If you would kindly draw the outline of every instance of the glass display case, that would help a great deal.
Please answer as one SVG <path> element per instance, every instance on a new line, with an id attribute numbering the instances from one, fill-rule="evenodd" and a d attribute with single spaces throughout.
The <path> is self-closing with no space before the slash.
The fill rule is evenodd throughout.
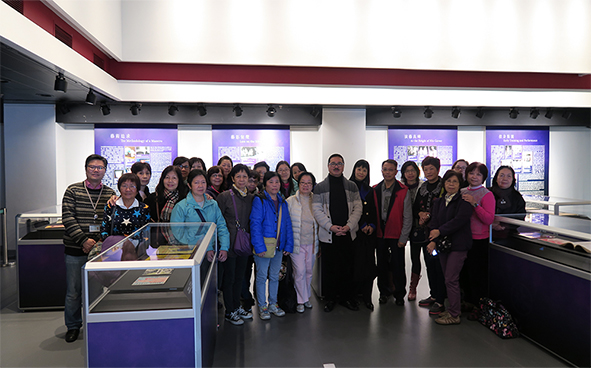
<path id="1" fill-rule="evenodd" d="M 591 365 L 589 350 L 591 340 L 591 221 L 577 218 L 535 213 L 523 215 L 507 215 L 497 216 L 491 230 L 491 244 L 489 254 L 489 290 L 491 298 L 501 301 L 516 320 L 519 329 L 522 334 L 574 365 L 587 367 Z"/>
<path id="2" fill-rule="evenodd" d="M 51 309 L 58 309 L 64 307 L 66 288 L 66 279 L 63 238 L 64 228 L 61 222 L 61 205 L 57 205 L 16 215 L 17 263 L 17 280 L 18 308 L 22 310 Z"/>
<path id="3" fill-rule="evenodd" d="M 576 216 L 589 218 L 589 214 L 591 213 L 591 201 L 587 200 L 563 198 L 561 197 L 537 195 L 523 195 L 524 200 L 529 208 L 528 211 L 535 208 L 542 208 L 546 209 L 546 212 L 557 215 Z M 564 207 L 567 207 L 567 212 L 561 212 L 561 207 L 564 211 Z"/>
<path id="4" fill-rule="evenodd" d="M 217 241 L 216 225 L 212 223 L 150 223 L 127 237 L 111 237 L 106 239 L 101 253 L 88 261 L 83 270 L 85 325 L 88 367 L 112 367 L 131 366 L 149 367 L 159 366 L 192 367 L 210 366 L 213 361 L 217 323 L 217 264 L 207 260 L 206 251 L 209 245 L 216 249 Z"/>

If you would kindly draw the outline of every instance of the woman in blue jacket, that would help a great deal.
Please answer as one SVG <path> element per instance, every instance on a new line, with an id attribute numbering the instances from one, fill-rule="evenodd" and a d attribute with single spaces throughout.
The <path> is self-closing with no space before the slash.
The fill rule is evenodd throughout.
<path id="1" fill-rule="evenodd" d="M 217 235 L 220 249 L 218 257 L 220 262 L 224 262 L 227 258 L 227 254 L 230 244 L 229 234 L 225 220 L 215 200 L 209 199 L 204 195 L 207 187 L 206 174 L 203 170 L 194 169 L 190 172 L 187 181 L 190 191 L 186 198 L 178 202 L 174 207 L 171 215 L 170 222 L 212 222 L 216 224 L 217 228 Z M 178 230 L 182 230 L 173 228 L 173 232 L 178 240 L 187 244 L 193 242 L 196 238 L 185 232 L 181 234 Z M 211 262 L 214 258 L 215 251 L 212 244 L 208 245 L 207 254 L 207 259 Z"/>
<path id="2" fill-rule="evenodd" d="M 283 255 L 289 255 L 293 250 L 293 231 L 287 203 L 279 193 L 281 184 L 279 175 L 275 172 L 267 172 L 263 180 L 264 192 L 254 197 L 250 218 L 251 241 L 254 249 L 254 259 L 256 266 L 256 286 L 257 302 L 259 306 L 259 317 L 264 320 L 270 319 L 270 312 L 279 317 L 286 314 L 277 304 L 277 297 L 280 269 Z M 270 258 L 264 258 L 267 249 L 264 238 L 278 238 L 274 256 Z M 269 278 L 268 293 L 268 305 L 265 285 Z M 279 235 L 277 237 L 278 222 L 281 216 Z"/>

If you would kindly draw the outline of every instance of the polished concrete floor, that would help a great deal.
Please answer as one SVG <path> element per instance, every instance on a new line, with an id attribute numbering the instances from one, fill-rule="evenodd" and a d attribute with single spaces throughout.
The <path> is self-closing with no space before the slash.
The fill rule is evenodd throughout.
<path id="1" fill-rule="evenodd" d="M 463 317 L 460 325 L 440 326 L 433 322 L 426 309 L 418 307 L 417 302 L 406 302 L 404 307 L 395 306 L 391 299 L 385 306 L 377 303 L 377 292 L 374 292 L 374 313 L 363 307 L 355 313 L 339 305 L 330 313 L 324 313 L 321 300 L 313 298 L 313 308 L 302 314 L 288 314 L 281 318 L 273 316 L 270 321 L 262 321 L 257 317 L 241 326 L 234 326 L 224 321 L 221 314 L 213 366 L 226 367 L 328 367 L 332 364 L 338 367 L 564 367 L 568 365 L 526 339 L 502 340 L 477 322 L 472 322 Z M 16 305 L 15 267 L 1 268 L 2 306 L 0 317 L 0 367 L 81 367 L 86 365 L 84 337 L 69 345 L 63 340 L 66 330 L 63 324 L 63 311 L 19 312 Z M 425 279 L 419 284 L 419 296 L 424 297 L 429 290 Z"/>

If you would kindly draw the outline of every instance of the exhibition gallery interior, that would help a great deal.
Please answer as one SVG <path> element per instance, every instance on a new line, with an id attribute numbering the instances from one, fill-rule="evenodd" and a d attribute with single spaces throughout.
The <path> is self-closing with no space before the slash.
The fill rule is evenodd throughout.
<path id="1" fill-rule="evenodd" d="M 263 367 L 562 367 L 591 365 L 591 101 L 591 3 L 584 0 L 511 1 L 503 0 L 359 0 L 343 1 L 321 0 L 1 0 L 0 5 L 0 186 L 1 244 L 0 367 L 166 366 Z M 88 261 L 81 270 L 83 323 L 78 338 L 68 340 L 64 314 L 66 279 L 61 201 L 70 184 L 84 182 L 87 157 L 95 153 L 108 159 L 108 166 L 92 166 L 105 174 L 98 181 L 123 196 L 117 183 L 138 162 L 151 164 L 149 190 L 154 193 L 176 157 L 200 158 L 208 169 L 228 158 L 250 168 L 263 160 L 276 172 L 283 161 L 303 164 L 318 183 L 329 180 L 337 164 L 331 161 L 336 152 L 342 160 L 342 175 L 353 180 L 359 159 L 368 162 L 367 179 L 371 187 L 385 180 L 384 160 L 397 161 L 397 180 L 406 181 L 400 166 L 411 161 L 419 165 L 419 180 L 431 182 L 420 163 L 427 157 L 437 157 L 440 178 L 459 161 L 484 164 L 488 171 L 481 185 L 494 188 L 497 170 L 511 168 L 514 188 L 524 197 L 525 213 L 497 212 L 487 231 L 487 294 L 496 305 L 497 323 L 520 331 L 511 336 L 464 310 L 449 326 L 439 323 L 454 310 L 450 288 L 439 313 L 421 303 L 433 294 L 425 250 L 421 256 L 419 278 L 411 258 L 412 236 L 402 254 L 406 288 L 414 275 L 416 298 L 383 298 L 381 286 L 373 281 L 370 299 L 356 305 L 340 302 L 329 307 L 329 255 L 316 254 L 309 301 L 280 317 L 275 313 L 266 321 L 255 303 L 251 317 L 232 323 L 224 312 L 222 250 L 214 262 L 206 255 L 220 240 L 220 228 L 208 221 L 182 225 L 151 222 Z M 191 233 L 190 241 L 174 245 L 165 234 Z M 169 245 L 155 246 L 164 233 Z M 257 270 L 246 278 L 254 285 Z"/>

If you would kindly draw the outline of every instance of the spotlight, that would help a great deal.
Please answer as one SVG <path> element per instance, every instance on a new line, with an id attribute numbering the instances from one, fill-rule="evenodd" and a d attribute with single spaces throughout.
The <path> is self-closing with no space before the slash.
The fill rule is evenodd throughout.
<path id="1" fill-rule="evenodd" d="M 429 107 L 425 107 L 424 113 L 424 117 L 428 119 L 430 119 L 431 118 L 433 114 L 433 109 L 432 111 Z"/>
<path id="2" fill-rule="evenodd" d="M 452 118 L 457 119 L 458 119 L 461 114 L 461 110 L 457 107 L 454 107 L 452 110 L 451 114 Z"/>
<path id="3" fill-rule="evenodd" d="M 512 119 L 516 119 L 519 114 L 519 111 L 515 108 L 511 108 L 509 113 L 509 117 Z"/>
<path id="4" fill-rule="evenodd" d="M 538 108 L 531 108 L 530 113 L 530 118 L 535 119 L 539 116 L 540 113 Z"/>
<path id="5" fill-rule="evenodd" d="M 311 113 L 310 114 L 315 118 L 316 118 L 320 115 L 321 109 L 316 106 L 315 105 L 312 109 Z"/>
<path id="6" fill-rule="evenodd" d="M 273 106 L 274 105 L 269 105 L 268 109 L 266 111 L 268 116 L 272 118 L 273 117 L 274 117 L 277 111 L 276 110 Z"/>
<path id="7" fill-rule="evenodd" d="M 401 108 L 396 107 L 392 107 L 391 110 L 392 110 L 392 114 L 394 118 L 400 118 L 402 113 L 400 109 Z"/>
<path id="8" fill-rule="evenodd" d="M 106 103 L 102 103 L 100 107 L 101 111 L 104 116 L 109 115 L 111 111 L 110 107 Z"/>
<path id="9" fill-rule="evenodd" d="M 69 107 L 65 104 L 58 104 L 57 107 L 59 111 L 62 115 L 64 115 L 70 112 L 70 111 Z"/>
<path id="10" fill-rule="evenodd" d="M 54 85 L 54 90 L 56 91 L 60 91 L 65 93 L 67 89 L 67 82 L 63 74 L 61 73 L 59 73 L 59 74 L 56 78 Z"/>
<path id="11" fill-rule="evenodd" d="M 547 119 L 551 119 L 553 117 L 553 113 L 554 113 L 552 108 L 548 108 L 546 112 L 545 116 Z"/>
<path id="12" fill-rule="evenodd" d="M 86 101 L 85 102 L 90 105 L 94 105 L 96 103 L 97 97 L 93 92 L 93 91 L 94 90 L 90 89 L 86 97 Z"/>
<path id="13" fill-rule="evenodd" d="M 200 116 L 204 116 L 207 115 L 207 110 L 204 105 L 205 104 L 198 104 L 197 108 Z"/>
<path id="14" fill-rule="evenodd" d="M 572 113 L 568 110 L 564 110 L 563 115 L 562 113 L 562 118 L 566 119 L 568 120 L 572 115 Z"/>
<path id="15" fill-rule="evenodd" d="M 233 111 L 236 117 L 238 117 L 242 116 L 243 110 L 239 104 L 235 104 L 233 108 Z"/>
<path id="16" fill-rule="evenodd" d="M 482 107 L 478 108 L 478 109 L 476 113 L 476 116 L 477 118 L 482 119 L 484 117 L 485 113 Z"/>
<path id="17" fill-rule="evenodd" d="M 131 105 L 130 110 L 133 116 L 138 115 L 140 115 L 139 114 L 141 110 L 141 104 L 137 103 L 135 103 Z"/>
<path id="18" fill-rule="evenodd" d="M 168 109 L 168 114 L 171 116 L 175 116 L 179 109 L 178 108 L 175 104 L 171 104 Z"/>

